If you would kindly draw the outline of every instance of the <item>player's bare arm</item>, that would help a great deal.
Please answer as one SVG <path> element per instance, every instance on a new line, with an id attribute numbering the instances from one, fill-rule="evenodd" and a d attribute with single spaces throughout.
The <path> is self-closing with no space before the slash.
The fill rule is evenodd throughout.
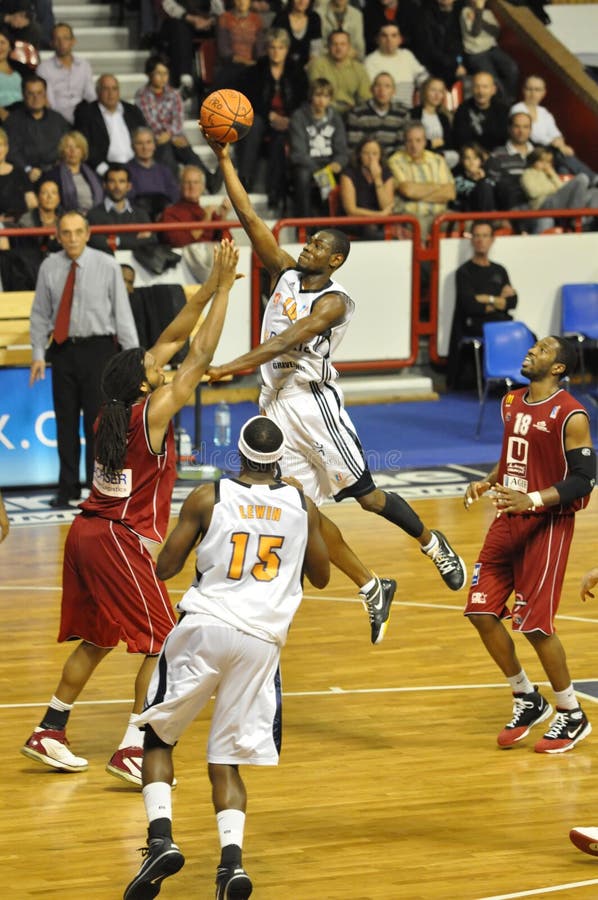
<path id="1" fill-rule="evenodd" d="M 205 307 L 213 295 L 217 287 L 219 267 L 214 259 L 211 271 L 207 279 L 189 300 L 184 307 L 162 332 L 154 345 L 149 351 L 153 356 L 158 366 L 162 366 L 169 362 L 175 354 L 181 350 L 196 324 Z"/>
<path id="2" fill-rule="evenodd" d="M 301 343 L 306 342 L 342 321 L 346 313 L 346 304 L 345 295 L 337 292 L 331 292 L 320 298 L 310 314 L 292 325 L 278 335 L 274 336 L 236 359 L 224 364 L 209 368 L 208 373 L 211 380 L 215 381 L 227 375 L 231 375 L 241 371 L 259 366 L 275 358 Z"/>
<path id="3" fill-rule="evenodd" d="M 243 227 L 249 237 L 255 252 L 273 277 L 277 276 L 282 270 L 296 265 L 296 261 L 285 251 L 281 249 L 270 229 L 256 213 L 240 180 L 231 159 L 228 144 L 219 144 L 211 140 L 206 136 L 207 141 L 218 159 L 228 196 Z"/>
<path id="4" fill-rule="evenodd" d="M 235 281 L 239 252 L 232 242 L 224 242 L 217 253 L 218 281 L 215 294 L 208 315 L 194 337 L 187 355 L 171 382 L 163 385 L 153 392 L 149 401 L 148 421 L 151 447 L 158 453 L 161 449 L 164 435 L 171 419 L 188 401 L 205 373 L 212 358 L 222 331 L 230 289 Z"/>
<path id="5" fill-rule="evenodd" d="M 197 488 L 189 494 L 184 502 L 176 525 L 163 546 L 158 557 L 156 570 L 159 578 L 165 580 L 172 577 L 180 572 L 192 550 L 196 547 L 207 530 L 209 526 L 215 501 L 215 484 L 206 484 Z"/>
<path id="6" fill-rule="evenodd" d="M 308 523 L 308 537 L 304 560 L 304 572 L 314 587 L 322 589 L 328 584 L 330 575 L 330 563 L 328 551 L 320 530 L 320 515 L 316 506 L 309 498 L 305 498 L 307 503 Z"/>
<path id="7" fill-rule="evenodd" d="M 548 507 L 568 503 L 589 493 L 593 488 L 595 477 L 595 455 L 592 447 L 588 416 L 580 412 L 573 414 L 567 422 L 565 429 L 565 448 L 569 471 L 567 477 L 556 485 L 548 485 L 530 495 L 496 484 L 496 506 L 501 512 L 520 514 L 539 506 Z"/>

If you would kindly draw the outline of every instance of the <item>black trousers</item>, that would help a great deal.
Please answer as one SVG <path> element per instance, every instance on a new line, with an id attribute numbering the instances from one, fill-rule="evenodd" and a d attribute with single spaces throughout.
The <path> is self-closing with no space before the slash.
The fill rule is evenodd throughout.
<path id="1" fill-rule="evenodd" d="M 112 334 L 79 339 L 70 339 L 61 345 L 52 344 L 46 353 L 47 360 L 52 366 L 52 391 L 56 423 L 59 470 L 58 492 L 61 497 L 68 499 L 77 499 L 81 492 L 81 484 L 79 475 L 81 448 L 79 432 L 81 410 L 83 414 L 85 440 L 86 484 L 91 487 L 94 462 L 94 441 L 93 426 L 103 399 L 100 385 L 103 371 L 108 360 L 117 352 L 118 347 Z"/>

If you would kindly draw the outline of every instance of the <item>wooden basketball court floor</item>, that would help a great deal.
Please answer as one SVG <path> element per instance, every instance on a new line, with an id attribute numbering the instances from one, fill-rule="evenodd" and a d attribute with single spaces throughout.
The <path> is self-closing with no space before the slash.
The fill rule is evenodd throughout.
<path id="1" fill-rule="evenodd" d="M 596 731 L 571 752 L 553 756 L 535 754 L 530 738 L 510 752 L 497 749 L 495 736 L 511 715 L 510 691 L 461 612 L 466 592 L 450 593 L 413 541 L 381 519 L 370 516 L 350 502 L 329 509 L 350 542 L 378 573 L 398 577 L 399 590 L 386 640 L 378 647 L 370 646 L 368 620 L 348 581 L 337 571 L 323 593 L 309 587 L 283 653 L 284 721 L 283 752 L 279 768 L 243 769 L 249 793 L 244 860 L 258 900 L 488 900 L 549 895 L 580 900 L 598 897 L 598 862 L 574 849 L 567 836 L 572 825 L 598 825 L 598 709 L 591 697 L 583 701 Z M 0 550 L 2 564 L 0 681 L 2 685 L 0 746 L 3 768 L 1 857 L 3 897 L 116 900 L 138 867 L 147 825 L 140 793 L 108 775 L 103 767 L 121 739 L 127 719 L 137 661 L 120 647 L 99 668 L 75 709 L 68 731 L 74 751 L 89 758 L 88 772 L 64 775 L 28 761 L 18 752 L 48 703 L 69 647 L 55 644 L 60 594 L 60 563 L 66 525 L 14 529 Z M 187 858 L 185 869 L 162 884 L 161 898 L 211 898 L 219 850 L 204 763 L 209 708 L 182 739 L 174 754 L 179 785 L 174 794 L 175 837 Z M 575 680 L 598 678 L 598 602 L 582 604 L 577 593 L 582 572 L 598 562 L 598 502 L 579 515 L 558 624 Z M 478 503 L 467 513 L 458 498 L 415 501 L 414 505 L 426 523 L 445 531 L 471 568 L 492 514 L 489 500 Z M 541 681 L 540 665 L 519 636 L 518 649 L 531 677 Z M 190 564 L 170 585 L 174 602 L 191 580 Z"/>

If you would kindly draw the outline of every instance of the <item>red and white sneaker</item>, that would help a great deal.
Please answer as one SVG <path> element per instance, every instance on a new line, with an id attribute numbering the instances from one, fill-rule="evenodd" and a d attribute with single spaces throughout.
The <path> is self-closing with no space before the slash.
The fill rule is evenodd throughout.
<path id="1" fill-rule="evenodd" d="M 573 749 L 577 744 L 591 733 L 592 727 L 581 707 L 574 710 L 565 710 L 557 707 L 555 716 L 548 731 L 544 735 L 535 745 L 534 750 L 539 753 L 562 753 Z"/>
<path id="2" fill-rule="evenodd" d="M 106 771 L 115 776 L 130 783 L 140 787 L 142 786 L 141 770 L 143 759 L 143 747 L 127 747 L 118 749 L 113 755 L 106 766 Z"/>
<path id="3" fill-rule="evenodd" d="M 587 828 L 573 828 L 569 834 L 570 839 L 575 846 L 580 850 L 592 856 L 598 856 L 598 828 L 594 827 Z"/>
<path id="4" fill-rule="evenodd" d="M 34 760 L 54 768 L 70 772 L 85 771 L 88 767 L 88 760 L 74 755 L 69 748 L 69 743 L 66 737 L 65 730 L 58 730 L 44 729 L 38 726 L 21 749 L 22 754 Z"/>
<path id="5" fill-rule="evenodd" d="M 143 754 L 144 752 L 142 747 L 129 747 L 125 748 L 120 748 L 115 752 L 106 766 L 106 771 L 115 776 L 131 784 L 142 787 L 142 772 Z M 176 777 L 172 783 L 173 790 L 177 784 Z"/>

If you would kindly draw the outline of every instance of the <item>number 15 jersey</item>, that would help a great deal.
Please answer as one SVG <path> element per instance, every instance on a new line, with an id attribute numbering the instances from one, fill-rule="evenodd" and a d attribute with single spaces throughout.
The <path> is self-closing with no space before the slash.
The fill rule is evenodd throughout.
<path id="1" fill-rule="evenodd" d="M 302 597 L 302 571 L 307 539 L 307 511 L 303 493 L 285 483 L 269 484 L 249 484 L 236 479 L 224 479 L 215 484 L 216 500 L 209 528 L 196 550 L 196 580 L 178 605 L 181 611 L 210 615 L 244 632 L 280 646 L 285 643 L 288 630 Z"/>

